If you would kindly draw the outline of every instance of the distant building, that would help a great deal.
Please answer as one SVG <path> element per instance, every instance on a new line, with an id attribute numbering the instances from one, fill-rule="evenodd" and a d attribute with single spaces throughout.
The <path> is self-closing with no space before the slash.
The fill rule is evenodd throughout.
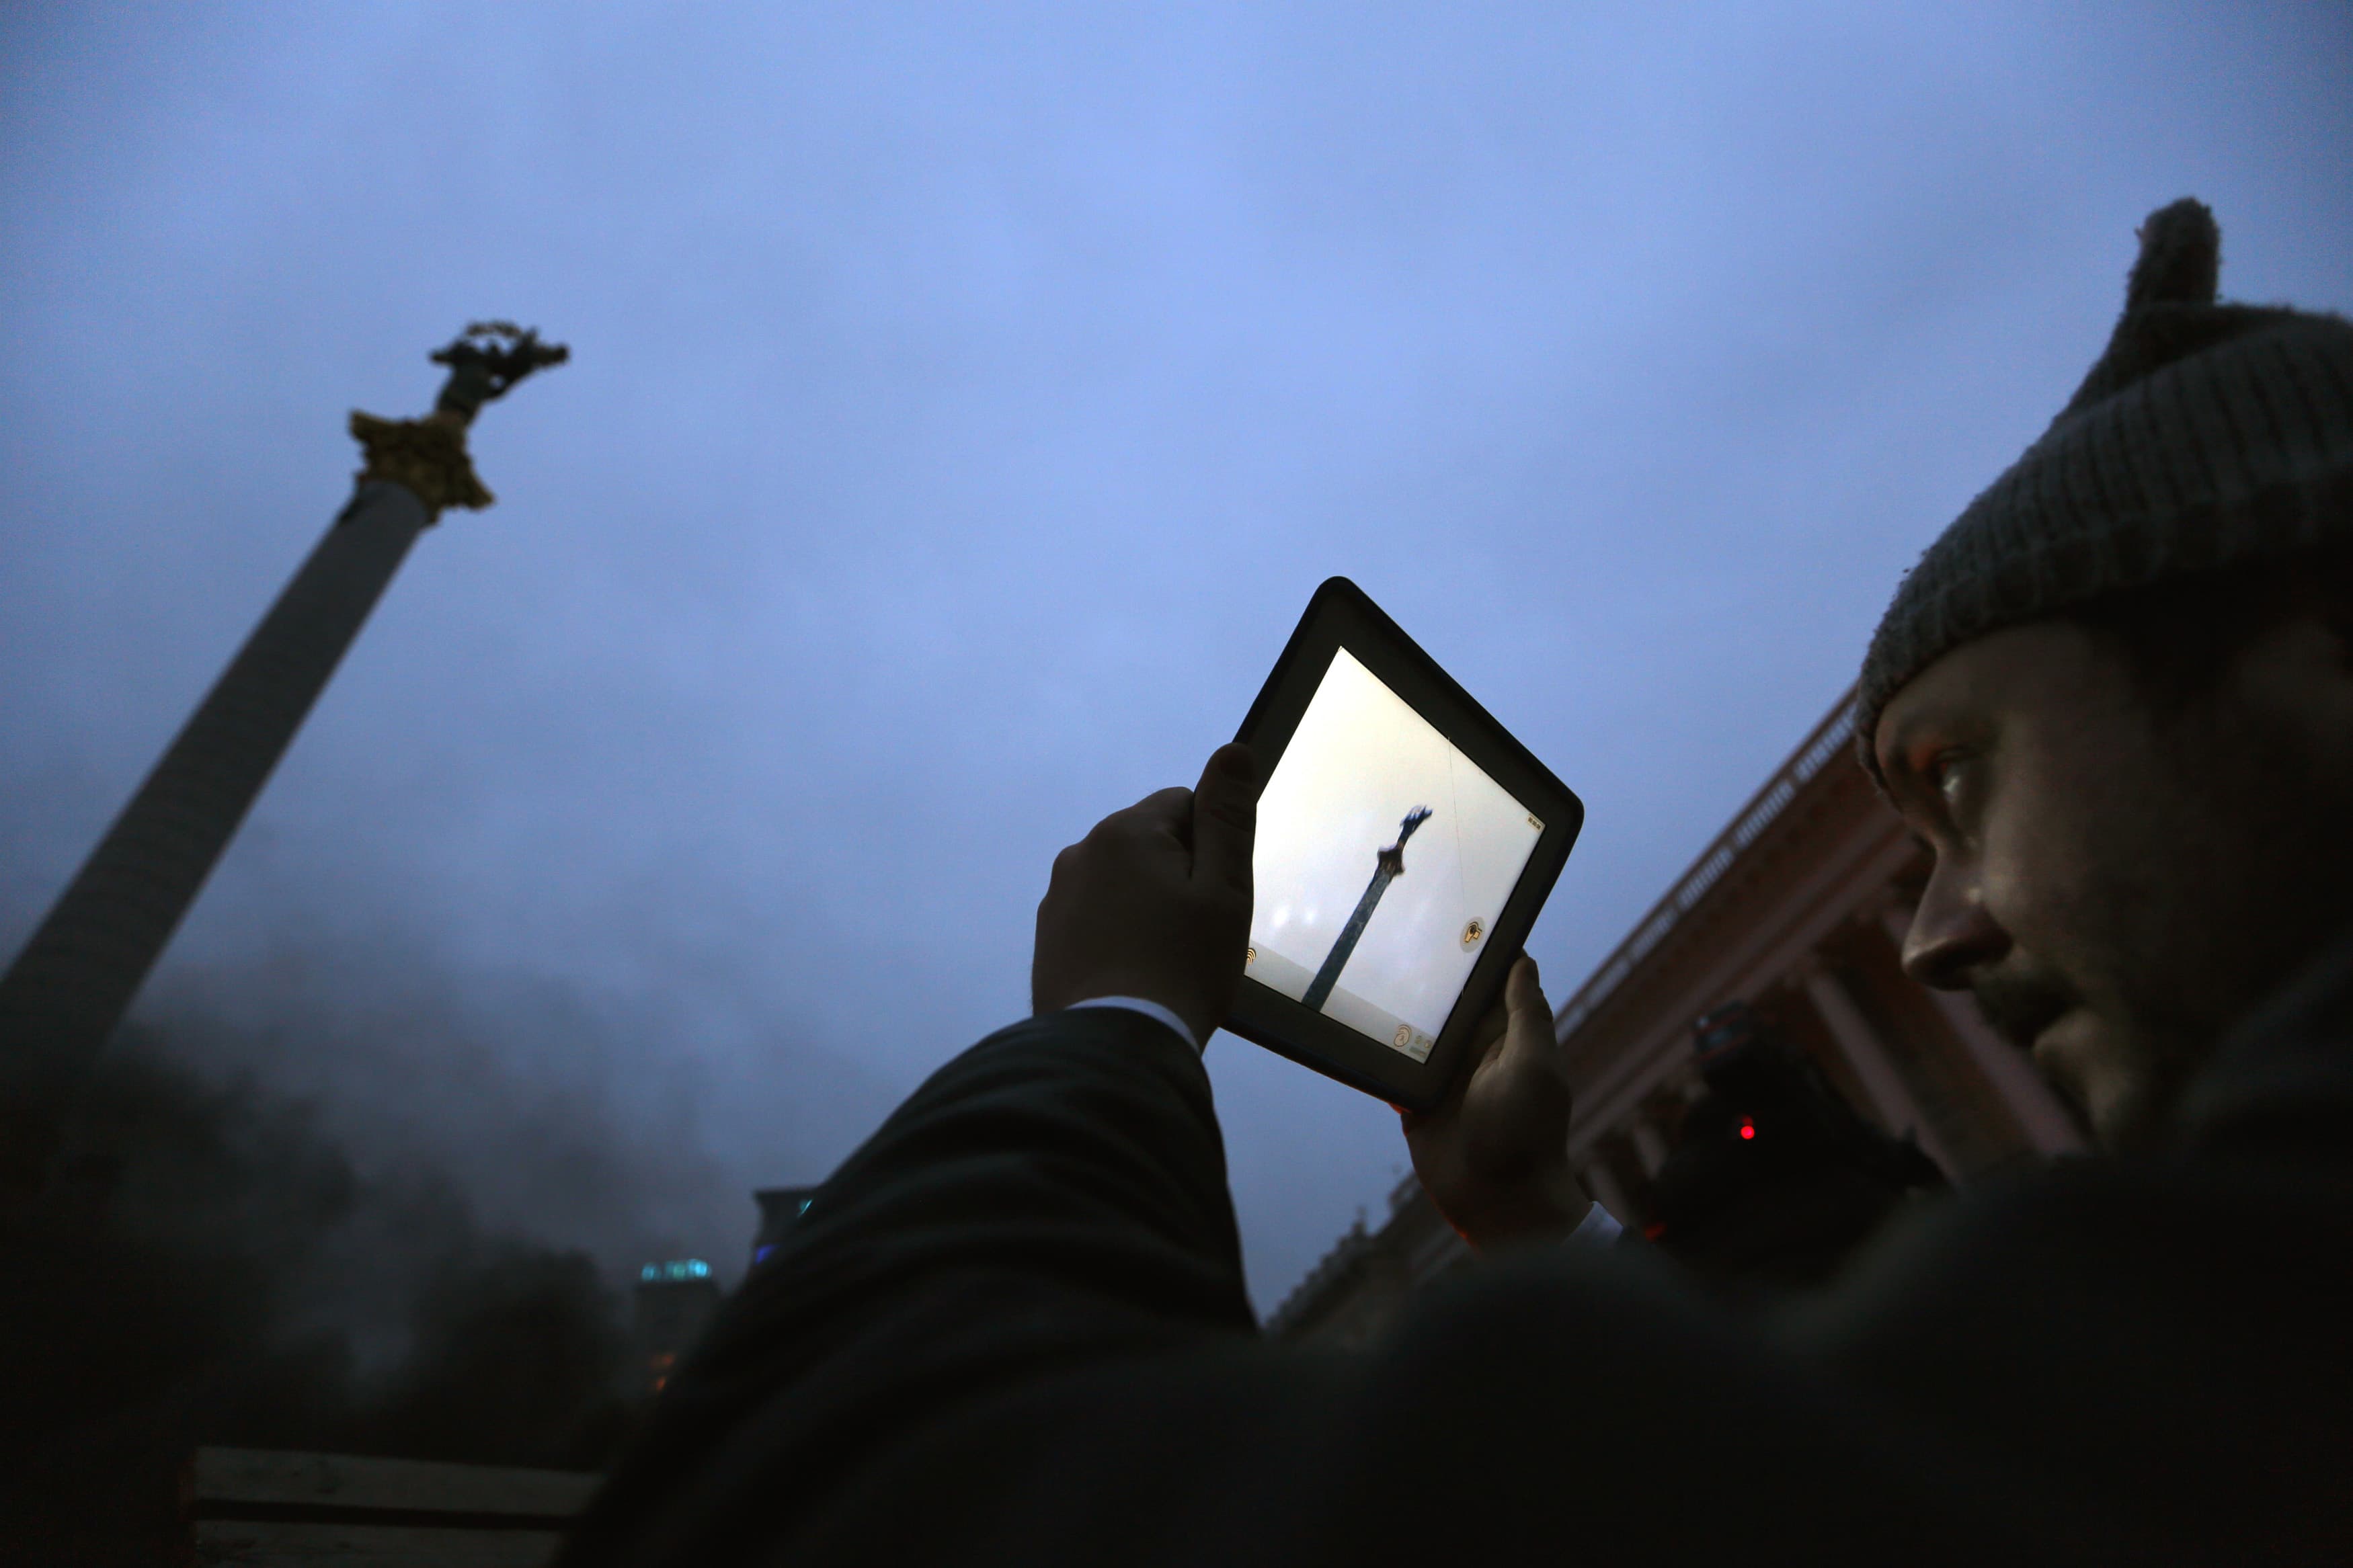
<path id="1" fill-rule="evenodd" d="M 665 1385 L 680 1357 L 691 1345 L 718 1307 L 722 1292 L 707 1261 L 690 1258 L 647 1264 L 642 1268 L 635 1289 L 633 1352 L 646 1393 L 659 1392 Z"/>
<path id="2" fill-rule="evenodd" d="M 1377 1230 L 1368 1232 L 1362 1216 L 1272 1313 L 1265 1325 L 1268 1335 L 1281 1340 L 1351 1349 L 1366 1347 L 1386 1329 L 1410 1291 L 1435 1278 L 1471 1263 L 1471 1252 L 1409 1175 L 1390 1194 L 1388 1217 Z"/>
<path id="3" fill-rule="evenodd" d="M 1651 1222 L 1651 1184 L 1678 1135 L 1684 1109 L 1703 1092 L 1690 1031 L 1694 1019 L 1726 1002 L 1745 1001 L 1817 1064 L 1832 1087 L 1886 1132 L 1912 1136 L 1957 1185 L 2010 1161 L 2080 1148 L 2075 1126 L 2021 1053 L 1993 1035 L 1966 998 L 1921 987 L 1901 973 L 1898 949 L 1927 874 L 1926 859 L 1852 759 L 1851 694 L 1842 699 L 1556 1016 L 1556 1038 L 1577 1094 L 1568 1146 L 1588 1191 L 1630 1229 Z M 1292 1341 L 1357 1345 L 1377 1334 L 1410 1289 L 1470 1261 L 1468 1251 L 1410 1177 L 1391 1196 L 1389 1215 L 1377 1231 L 1352 1230 L 1269 1318 L 1269 1333 Z"/>

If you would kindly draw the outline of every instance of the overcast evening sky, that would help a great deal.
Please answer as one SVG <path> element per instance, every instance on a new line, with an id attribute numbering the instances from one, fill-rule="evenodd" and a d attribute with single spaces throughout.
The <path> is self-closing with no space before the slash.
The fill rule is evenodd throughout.
<path id="1" fill-rule="evenodd" d="M 2340 5 L 11 5 L 0 16 L 0 939 L 11 953 L 349 492 L 348 409 L 420 415 L 439 382 L 423 356 L 472 318 L 510 315 L 573 345 L 575 360 L 484 413 L 473 449 L 498 507 L 448 517 L 415 551 L 148 988 L 142 1013 L 191 1025 L 183 1049 L 313 1100 L 364 1161 L 445 1166 L 501 1221 L 596 1249 L 617 1270 L 674 1248 L 741 1268 L 754 1185 L 818 1178 L 928 1069 L 1026 1008 L 1030 920 L 1055 850 L 1229 738 L 1318 580 L 1351 575 L 1587 801 L 1587 829 L 1529 944 L 1561 1001 L 1841 693 L 1900 571 L 2056 412 L 2106 337 L 2143 216 L 2184 193 L 2216 208 L 2229 296 L 2353 307 L 2353 10 Z M 1255 1299 L 1269 1309 L 1405 1168 L 1390 1111 L 1225 1036 L 1209 1047 Z"/>

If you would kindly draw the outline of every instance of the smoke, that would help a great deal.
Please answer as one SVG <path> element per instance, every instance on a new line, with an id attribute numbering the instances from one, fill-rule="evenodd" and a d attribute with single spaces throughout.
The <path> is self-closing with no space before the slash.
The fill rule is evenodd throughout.
<path id="1" fill-rule="evenodd" d="M 744 1260 L 755 1219 L 750 1188 L 818 1180 L 896 1102 L 898 1088 L 860 1062 L 774 1027 L 776 1008 L 712 968 L 650 962 L 622 974 L 589 961 L 560 967 L 473 944 L 418 908 L 448 909 L 274 833 L 267 803 L 218 871 L 86 1088 L 56 1178 L 36 1208 L 0 1220 L 0 1563 L 147 1563 L 167 1560 L 177 1535 L 177 1478 L 193 1447 L 216 1444 L 589 1469 L 603 1466 L 630 1423 L 627 1285 L 646 1260 L 697 1255 L 730 1277 Z M 13 955 L 96 827 L 75 814 L 113 794 L 49 747 L 26 745 L 0 759 L 0 959 Z"/>
<path id="2" fill-rule="evenodd" d="M 754 1149 L 714 1150 L 710 1107 L 730 1089 L 729 1063 L 710 1064 L 678 998 L 594 989 L 565 978 L 467 961 L 412 926 L 364 913 L 299 879 L 243 899 L 232 876 L 228 900 L 200 909 L 85 1088 L 51 1184 L 31 1210 L 0 1216 L 0 1562 L 112 1563 L 164 1561 L 178 1537 L 178 1475 L 194 1447 L 210 1444 L 586 1469 L 606 1464 L 635 1415 L 627 1287 L 640 1262 L 692 1254 L 729 1276 L 743 1261 L 755 1220 L 752 1185 L 818 1177 L 892 1102 L 888 1087 L 803 1047 L 807 1108 L 779 1107 Z"/>
<path id="3" fill-rule="evenodd" d="M 51 1184 L 33 1208 L 5 1219 L 6 1268 L 0 1270 L 0 1331 L 11 1370 L 0 1415 L 0 1540 L 16 1561 L 160 1562 L 175 1529 L 175 1474 L 195 1445 L 226 1444 L 580 1468 L 602 1466 L 629 1422 L 624 1302 L 589 1253 L 489 1228 L 448 1177 L 422 1165 L 367 1173 L 325 1129 L 318 1108 L 264 1088 L 249 1072 L 216 1079 L 175 1058 L 176 1041 L 152 1027 L 128 1029 L 91 1080 Z"/>
<path id="4" fill-rule="evenodd" d="M 369 1175 L 435 1172 L 491 1228 L 521 1230 L 590 1252 L 617 1272 L 653 1256 L 692 1251 L 733 1261 L 749 1237 L 752 1180 L 726 1169 L 706 1146 L 704 1112 L 713 1089 L 690 1043 L 659 1008 L 617 996 L 597 997 L 560 978 L 471 965 L 423 942 L 379 928 L 363 936 L 269 941 L 249 955 L 210 964 L 181 964 L 159 975 L 154 1002 L 142 1013 L 185 1059 L 216 1076 L 240 1074 L 310 1108 L 318 1131 Z"/>

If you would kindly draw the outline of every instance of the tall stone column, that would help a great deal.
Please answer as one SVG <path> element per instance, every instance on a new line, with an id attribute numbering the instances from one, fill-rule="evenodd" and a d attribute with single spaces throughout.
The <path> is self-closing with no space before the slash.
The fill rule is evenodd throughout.
<path id="1" fill-rule="evenodd" d="M 480 510 L 494 500 L 474 474 L 463 438 L 475 412 L 537 368 L 565 360 L 565 351 L 507 323 L 480 324 L 431 358 L 452 370 L 432 416 L 418 421 L 387 421 L 354 412 L 350 426 L 367 452 L 353 497 L 199 705 L 0 981 L 0 1196 L 22 1198 L 38 1190 L 75 1093 L 419 533 L 448 505 Z"/>
<path id="2" fill-rule="evenodd" d="M 1883 1126 L 1899 1138 L 1909 1132 L 1955 1182 L 1962 1175 L 1924 1116 L 1896 1066 L 1841 982 L 1823 968 L 1812 965 L 1803 978 L 1806 994 L 1855 1072 Z"/>
<path id="3" fill-rule="evenodd" d="M 1667 1161 L 1670 1152 L 1663 1133 L 1651 1119 L 1646 1110 L 1638 1107 L 1628 1121 L 1626 1129 L 1646 1177 L 1655 1178 Z"/>
<path id="4" fill-rule="evenodd" d="M 1641 1218 L 1611 1169 L 1605 1151 L 1597 1147 L 1588 1161 L 1578 1172 L 1580 1181 L 1588 1194 L 1624 1227 L 1634 1228 L 1640 1226 Z"/>
<path id="5" fill-rule="evenodd" d="M 0 983 L 0 1029 L 11 1078 L 85 1058 L 111 1034 L 385 586 L 429 517 L 416 493 L 399 483 L 364 482 L 342 518 L 328 530 L 83 865 Z"/>

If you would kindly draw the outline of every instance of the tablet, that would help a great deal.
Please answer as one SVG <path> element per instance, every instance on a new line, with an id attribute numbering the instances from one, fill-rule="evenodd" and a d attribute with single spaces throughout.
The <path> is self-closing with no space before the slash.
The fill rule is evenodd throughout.
<path id="1" fill-rule="evenodd" d="M 1399 1107 L 1425 1110 L 1438 1104 L 1568 856 L 1583 822 L 1582 803 L 1351 582 L 1336 576 L 1321 584 L 1236 736 L 1251 747 L 1266 781 L 1258 806 L 1252 917 L 1242 984 L 1227 1029 Z"/>

